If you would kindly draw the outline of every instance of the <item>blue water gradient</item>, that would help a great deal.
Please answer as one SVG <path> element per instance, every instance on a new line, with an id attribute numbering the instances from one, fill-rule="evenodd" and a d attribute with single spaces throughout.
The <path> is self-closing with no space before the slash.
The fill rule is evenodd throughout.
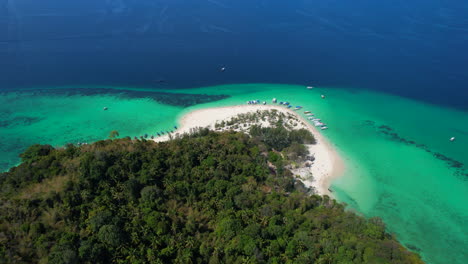
<path id="1" fill-rule="evenodd" d="M 55 146 L 71 142 L 90 142 L 107 137 L 110 130 L 117 129 L 124 135 L 135 136 L 171 128 L 180 112 L 197 103 L 214 100 L 213 104 L 227 105 L 255 98 L 282 96 L 318 111 L 333 124 L 328 132 L 337 146 L 356 159 L 355 166 L 347 169 L 349 177 L 343 177 L 332 186 L 339 199 L 365 215 L 382 217 L 404 244 L 419 253 L 430 263 L 466 263 L 467 228 L 461 223 L 466 222 L 466 182 L 466 178 L 468 90 L 468 0 L 403 0 L 383 1 L 361 0 L 221 0 L 0 0 L 0 133 L 2 137 L 0 167 L 4 169 L 18 163 L 17 154 L 33 143 L 49 143 Z M 96 95 L 97 88 L 116 87 L 120 91 Z M 251 85 L 198 88 L 212 85 L 256 83 Z M 297 86 L 258 85 L 258 83 L 301 84 Z M 173 92 L 186 94 L 175 99 L 167 95 Z M 311 91 L 305 89 L 306 84 L 319 87 Z M 388 93 L 417 100 L 407 101 Z M 327 100 L 319 99 L 322 92 L 327 94 Z M 458 138 L 452 144 L 448 139 L 452 136 Z M 222 96 L 208 98 L 204 93 Z M 222 100 L 224 93 L 234 97 Z M 80 89 L 94 87 L 94 91 Z M 148 90 L 160 91 L 152 95 Z"/>
<path id="2" fill-rule="evenodd" d="M 301 84 L 310 83 L 324 86 L 357 87 L 391 93 L 466 110 L 468 106 L 468 1 L 454 0 L 373 1 L 369 0 L 348 1 L 344 0 L 118 0 L 87 0 L 73 1 L 51 0 L 0 0 L 0 88 L 13 88 L 86 84 L 142 86 L 146 87 L 185 88 L 227 83 L 250 83 L 259 82 Z M 227 67 L 225 74 L 220 75 L 218 70 L 222 65 Z"/>

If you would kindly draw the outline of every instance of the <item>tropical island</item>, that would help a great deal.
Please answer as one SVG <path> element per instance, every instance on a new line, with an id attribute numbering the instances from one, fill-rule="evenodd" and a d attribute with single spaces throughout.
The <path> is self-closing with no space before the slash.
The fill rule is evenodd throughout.
<path id="1" fill-rule="evenodd" d="M 386 232 L 384 223 L 378 218 L 367 219 L 350 211 L 327 195 L 330 178 L 335 177 L 343 168 L 329 143 L 317 132 L 292 111 L 255 106 L 224 109 L 206 109 L 192 112 L 181 119 L 181 127 L 176 133 L 154 140 L 124 138 L 103 140 L 87 145 L 78 146 L 70 144 L 62 148 L 54 148 L 49 145 L 32 145 L 21 156 L 23 163 L 0 175 L 0 261 L 11 263 L 295 263 L 422 263 L 419 256 L 405 249 L 394 236 Z M 210 118 L 205 118 L 208 110 Z"/>
<path id="2" fill-rule="evenodd" d="M 279 126 L 287 131 L 299 130 L 297 137 L 301 137 L 304 142 L 303 147 L 294 143 L 292 147 L 305 159 L 295 160 L 288 168 L 308 187 L 313 189 L 315 194 L 332 196 L 329 188 L 332 180 L 338 177 L 343 173 L 344 167 L 344 163 L 342 159 L 330 142 L 313 126 L 303 118 L 297 112 L 287 108 L 274 105 L 239 105 L 235 106 L 212 108 L 208 108 L 192 111 L 182 117 L 180 121 L 181 126 L 175 133 L 164 135 L 155 139 L 156 142 L 166 141 L 185 133 L 191 133 L 194 129 L 207 128 L 213 131 L 233 131 L 247 133 L 254 137 L 260 134 L 265 135 L 259 128 L 275 128 Z M 274 144 L 273 149 L 283 149 L 286 142 L 282 141 L 282 137 L 285 141 L 287 136 L 284 134 L 278 134 Z M 291 153 L 285 153 L 287 156 Z"/>

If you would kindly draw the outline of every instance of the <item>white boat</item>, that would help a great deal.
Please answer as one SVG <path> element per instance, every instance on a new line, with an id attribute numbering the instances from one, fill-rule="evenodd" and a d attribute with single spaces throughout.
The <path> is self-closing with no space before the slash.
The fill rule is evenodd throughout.
<path id="1" fill-rule="evenodd" d="M 451 137 L 450 140 L 450 141 L 454 142 L 452 141 L 455 141 L 456 138 L 455 137 Z"/>
<path id="2" fill-rule="evenodd" d="M 312 112 L 309 111 L 304 111 L 304 114 L 308 114 Z"/>
<path id="3" fill-rule="evenodd" d="M 265 102 L 264 100 L 263 105 L 266 105 L 266 101 Z"/>
<path id="4" fill-rule="evenodd" d="M 309 89 L 313 89 L 315 87 L 311 86 L 308 86 L 305 88 Z"/>
<path id="5" fill-rule="evenodd" d="M 323 99 L 325 99 L 325 95 L 322 94 L 321 97 Z"/>
<path id="6" fill-rule="evenodd" d="M 323 126 L 322 125 L 321 130 L 325 130 L 329 128 L 327 126 Z"/>
<path id="7" fill-rule="evenodd" d="M 314 116 L 314 114 L 312 113 L 309 113 L 305 115 L 309 116 Z"/>
<path id="8" fill-rule="evenodd" d="M 277 103 L 277 99 L 275 98 L 273 98 L 272 101 L 273 103 Z"/>

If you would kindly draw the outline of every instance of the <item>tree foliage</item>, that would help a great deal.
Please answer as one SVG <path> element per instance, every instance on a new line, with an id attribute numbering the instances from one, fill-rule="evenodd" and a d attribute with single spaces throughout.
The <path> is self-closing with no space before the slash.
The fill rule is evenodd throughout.
<path id="1" fill-rule="evenodd" d="M 0 186 L 3 190 L 0 196 L 0 260 L 15 263 L 172 263 L 392 263 L 421 263 L 418 256 L 406 250 L 388 233 L 380 220 L 363 218 L 345 210 L 343 205 L 325 196 L 309 196 L 295 190 L 292 177 L 282 165 L 282 157 L 273 151 L 260 152 L 273 146 L 292 150 L 301 148 L 292 143 L 304 143 L 294 134 L 278 130 L 270 131 L 259 129 L 253 137 L 235 132 L 216 133 L 202 129 L 191 135 L 162 143 L 124 139 L 100 141 L 90 145 L 58 149 L 36 145 L 25 151 L 23 163 L 0 176 Z M 42 184 L 59 180 L 66 181 L 49 190 L 38 187 Z M 275 171 L 268 167 L 269 158 L 277 165 Z"/>
<path id="2" fill-rule="evenodd" d="M 114 139 L 118 137 L 119 136 L 119 132 L 116 130 L 112 130 L 109 134 L 109 139 Z"/>
<path id="3" fill-rule="evenodd" d="M 291 130 L 286 129 L 284 126 L 280 125 L 273 127 L 262 127 L 255 125 L 250 128 L 249 134 L 255 139 L 263 143 L 268 147 L 280 151 L 289 146 L 293 143 L 302 144 L 315 144 L 316 142 L 315 138 L 309 131 L 305 129 Z"/>

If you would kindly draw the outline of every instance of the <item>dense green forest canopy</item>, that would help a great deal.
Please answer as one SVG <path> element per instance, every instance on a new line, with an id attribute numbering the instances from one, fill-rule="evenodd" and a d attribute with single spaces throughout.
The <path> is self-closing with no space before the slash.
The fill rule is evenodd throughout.
<path id="1" fill-rule="evenodd" d="M 384 224 L 378 219 L 366 219 L 344 209 L 343 205 L 325 196 L 308 195 L 295 189 L 295 179 L 284 166 L 287 162 L 287 155 L 282 155 L 281 150 L 291 150 L 291 145 L 305 143 L 302 138 L 313 141 L 304 131 L 289 133 L 277 128 L 267 129 L 253 128 L 254 136 L 233 132 L 217 133 L 202 129 L 195 133 L 163 143 L 141 140 L 119 139 L 102 141 L 78 147 L 71 144 L 58 150 L 46 145 L 32 145 L 22 156 L 23 163 L 0 176 L 0 262 L 15 263 L 256 263 L 422 263 L 418 256 L 406 250 L 392 236 L 385 232 Z"/>

